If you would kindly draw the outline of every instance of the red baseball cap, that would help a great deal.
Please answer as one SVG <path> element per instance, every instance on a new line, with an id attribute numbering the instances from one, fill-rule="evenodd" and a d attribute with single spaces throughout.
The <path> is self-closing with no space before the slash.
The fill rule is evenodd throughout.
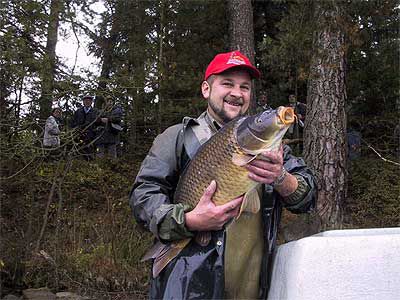
<path id="1" fill-rule="evenodd" d="M 211 75 L 215 74 L 219 74 L 231 68 L 238 67 L 244 68 L 248 70 L 251 77 L 256 78 L 260 78 L 261 74 L 259 70 L 253 66 L 247 57 L 238 51 L 231 51 L 233 52 L 221 53 L 215 56 L 208 66 L 206 70 L 204 80 L 207 80 Z"/>

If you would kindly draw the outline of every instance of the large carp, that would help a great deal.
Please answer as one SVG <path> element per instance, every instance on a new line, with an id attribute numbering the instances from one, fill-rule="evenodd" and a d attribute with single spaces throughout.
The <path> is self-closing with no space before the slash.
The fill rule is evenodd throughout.
<path id="1" fill-rule="evenodd" d="M 293 108 L 280 106 L 276 110 L 270 109 L 252 116 L 243 116 L 229 122 L 207 141 L 200 148 L 180 177 L 174 197 L 174 203 L 183 203 L 189 205 L 192 209 L 196 206 L 204 192 L 212 180 L 216 180 L 217 188 L 212 199 L 216 205 L 222 205 L 244 194 L 244 197 L 238 218 L 242 211 L 257 212 L 260 208 L 259 198 L 254 196 L 258 183 L 249 178 L 248 171 L 244 166 L 256 158 L 264 151 L 274 151 L 279 149 L 284 134 L 295 119 Z M 145 256 L 143 260 L 153 258 L 153 276 L 156 277 L 162 270 L 192 239 L 188 238 L 168 244 L 156 243 Z M 210 235 L 201 231 L 195 239 L 201 244 L 206 244 L 210 237 Z"/>

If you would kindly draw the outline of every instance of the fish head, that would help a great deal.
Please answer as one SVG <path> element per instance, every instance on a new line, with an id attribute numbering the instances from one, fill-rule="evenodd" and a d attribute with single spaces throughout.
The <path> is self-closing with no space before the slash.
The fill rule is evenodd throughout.
<path id="1" fill-rule="evenodd" d="M 271 151 L 276 150 L 280 147 L 282 139 L 287 130 L 295 120 L 295 114 L 293 108 L 281 106 L 276 109 L 268 109 L 258 114 L 240 119 L 236 130 L 236 136 L 239 146 L 246 152 L 250 154 L 258 154 L 264 151 Z"/>

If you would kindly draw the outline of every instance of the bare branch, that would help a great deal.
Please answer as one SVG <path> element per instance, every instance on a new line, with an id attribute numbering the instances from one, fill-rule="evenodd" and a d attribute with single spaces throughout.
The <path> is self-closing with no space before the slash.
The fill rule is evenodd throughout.
<path id="1" fill-rule="evenodd" d="M 377 157 L 380 157 L 383 161 L 391 163 L 395 165 L 396 165 L 400 166 L 400 163 L 384 158 L 382 155 L 369 144 L 364 140 L 362 138 L 362 140 L 367 146 L 369 148 L 379 156 Z"/>

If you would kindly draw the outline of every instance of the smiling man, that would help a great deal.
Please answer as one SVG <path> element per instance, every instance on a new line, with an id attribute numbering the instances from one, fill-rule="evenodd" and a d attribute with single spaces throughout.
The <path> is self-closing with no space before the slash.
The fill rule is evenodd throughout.
<path id="1" fill-rule="evenodd" d="M 246 166 L 250 179 L 263 184 L 258 196 L 261 204 L 261 211 L 253 216 L 240 218 L 226 229 L 225 225 L 238 214 L 243 196 L 236 198 L 226 204 L 217 206 L 212 199 L 219 183 L 212 181 L 192 211 L 185 204 L 173 202 L 175 192 L 180 176 L 201 145 L 211 138 L 221 127 L 238 116 L 246 114 L 249 107 L 252 91 L 251 87 L 252 79 L 260 78 L 260 73 L 251 63 L 248 58 L 238 51 L 232 52 L 218 54 L 207 67 L 201 87 L 202 95 L 208 102 L 207 110 L 196 119 L 187 117 L 181 123 L 168 128 L 156 138 L 138 173 L 130 195 L 130 202 L 135 219 L 152 233 L 163 243 L 169 243 L 190 237 L 194 237 L 197 232 L 206 231 L 211 232 L 211 242 L 204 247 L 193 239 L 151 282 L 150 299 L 243 299 L 266 298 L 268 289 L 268 263 L 276 242 L 276 235 L 283 206 L 296 213 L 309 211 L 315 204 L 315 186 L 313 176 L 303 160 L 290 155 L 290 147 L 286 146 L 277 151 L 263 152 L 263 159 L 255 159 Z M 162 255 L 162 252 L 155 252 L 153 257 Z"/>
<path id="2" fill-rule="evenodd" d="M 260 78 L 260 72 L 254 67 L 251 64 L 246 57 L 239 52 L 231 52 L 217 55 L 207 68 L 205 75 L 205 80 L 202 84 L 202 93 L 204 98 L 208 100 L 208 112 L 215 120 L 221 124 L 226 123 L 238 116 L 246 113 L 249 107 L 251 94 L 251 82 L 252 78 Z"/>

